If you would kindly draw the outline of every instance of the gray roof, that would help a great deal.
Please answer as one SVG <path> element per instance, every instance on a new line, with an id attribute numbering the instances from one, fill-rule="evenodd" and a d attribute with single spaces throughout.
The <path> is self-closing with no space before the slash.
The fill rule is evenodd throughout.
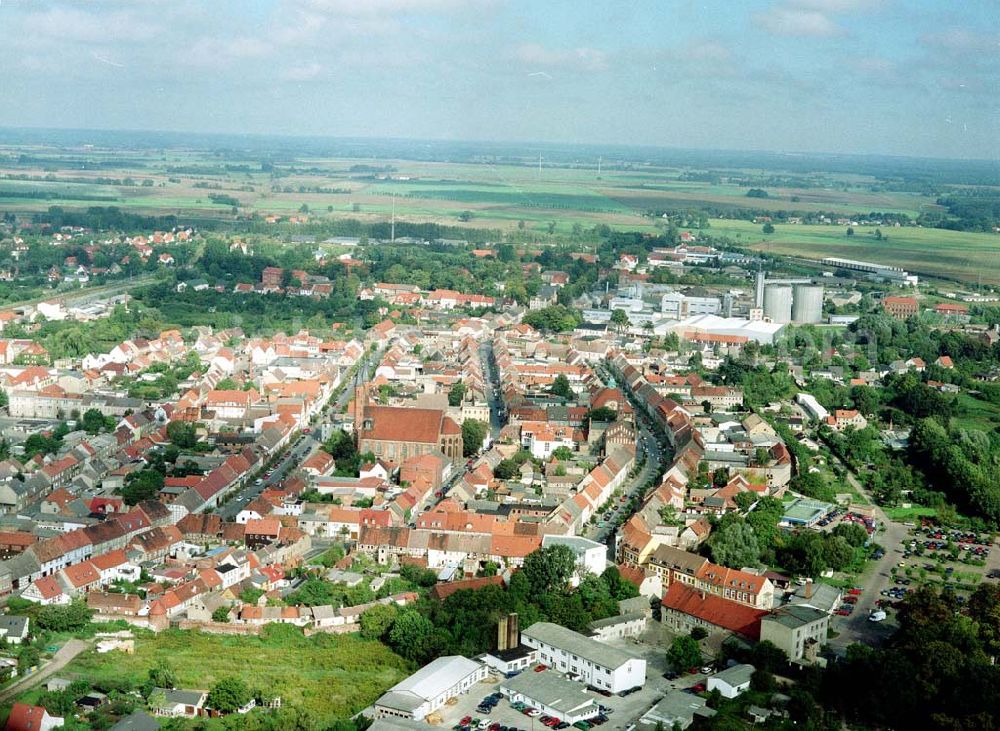
<path id="1" fill-rule="evenodd" d="M 377 703 L 402 710 L 413 710 L 426 700 L 436 697 L 446 690 L 458 684 L 462 680 L 479 669 L 480 663 L 458 655 L 451 655 L 438 658 L 391 688 Z"/>
<path id="2" fill-rule="evenodd" d="M 809 606 L 792 604 L 780 608 L 762 618 L 762 622 L 776 622 L 791 629 L 799 628 L 828 617 L 827 613 Z"/>
<path id="3" fill-rule="evenodd" d="M 589 623 L 588 627 L 592 630 L 596 630 L 602 628 L 640 620 L 644 621 L 646 617 L 644 612 L 637 611 L 635 612 L 630 612 L 596 620 Z"/>
<path id="4" fill-rule="evenodd" d="M 411 719 L 394 717 L 377 718 L 371 725 L 369 731 L 428 731 L 428 726 L 422 722 L 415 721 Z"/>
<path id="5" fill-rule="evenodd" d="M 6 630 L 6 636 L 22 638 L 27 634 L 29 623 L 29 618 L 25 616 L 9 615 L 0 615 L 0 630 Z"/>
<path id="6" fill-rule="evenodd" d="M 206 695 L 205 692 L 196 690 L 170 689 L 155 689 L 163 692 L 168 704 L 179 704 L 195 706 L 199 706 L 203 701 Z"/>
<path id="7" fill-rule="evenodd" d="M 418 709 L 426 700 L 424 697 L 418 696 L 408 692 L 399 692 L 391 690 L 387 692 L 376 701 L 376 705 L 400 711 L 412 713 Z"/>
<path id="8" fill-rule="evenodd" d="M 601 643 L 562 626 L 546 622 L 536 622 L 522 632 L 523 636 L 571 653 L 602 667 L 615 669 L 638 657 L 633 653 Z"/>
<path id="9" fill-rule="evenodd" d="M 641 595 L 627 599 L 618 600 L 619 613 L 623 614 L 634 613 L 638 613 L 647 614 L 651 612 L 651 604 L 648 596 Z"/>
<path id="10" fill-rule="evenodd" d="M 162 727 L 158 720 L 144 712 L 140 711 L 136 711 L 128 716 L 124 717 L 110 728 L 110 731 L 156 731 Z"/>
<path id="11" fill-rule="evenodd" d="M 797 588 L 794 595 L 790 600 L 790 604 L 808 606 L 828 613 L 833 611 L 839 603 L 842 596 L 841 590 L 831 585 L 822 583 L 811 583 Z"/>
<path id="12" fill-rule="evenodd" d="M 755 670 L 755 666 L 748 664 L 738 664 L 712 675 L 711 678 L 724 682 L 733 687 L 736 687 L 750 682 L 752 676 Z"/>
<path id="13" fill-rule="evenodd" d="M 678 722 L 685 729 L 692 721 L 695 715 L 706 717 L 715 716 L 715 711 L 707 707 L 707 699 L 679 690 L 672 690 L 665 696 L 644 715 L 643 720 L 652 723 L 661 722 L 668 727 Z"/>
<path id="14" fill-rule="evenodd" d="M 580 557 L 589 549 L 597 548 L 606 549 L 604 544 L 579 536 L 553 535 L 550 534 L 543 536 L 542 546 L 560 545 L 564 545 L 570 548 L 576 556 Z"/>
<path id="15" fill-rule="evenodd" d="M 580 684 L 569 680 L 554 672 L 545 671 L 540 673 L 521 673 L 511 679 L 503 681 L 501 687 L 526 696 L 539 703 L 562 713 L 569 713 L 587 705 L 593 704 L 596 698 Z"/>

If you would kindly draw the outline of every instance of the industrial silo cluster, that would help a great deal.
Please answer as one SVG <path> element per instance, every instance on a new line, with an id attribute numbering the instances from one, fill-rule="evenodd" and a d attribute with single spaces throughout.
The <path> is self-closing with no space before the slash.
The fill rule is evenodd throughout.
<path id="1" fill-rule="evenodd" d="M 793 286 L 782 284 L 767 284 L 763 291 L 763 315 L 773 322 L 782 324 L 793 323 L 819 323 L 822 317 L 824 289 L 821 285 L 799 284 Z"/>

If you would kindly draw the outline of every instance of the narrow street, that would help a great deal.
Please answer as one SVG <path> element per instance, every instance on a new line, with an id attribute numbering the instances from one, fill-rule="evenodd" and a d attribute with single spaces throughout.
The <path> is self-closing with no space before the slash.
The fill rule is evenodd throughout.
<path id="1" fill-rule="evenodd" d="M 224 520 L 232 521 L 241 510 L 264 490 L 279 484 L 316 450 L 321 446 L 319 423 L 307 434 L 302 434 L 263 480 L 261 484 L 251 483 L 232 496 L 218 511 Z M 380 359 L 381 353 L 366 353 L 361 358 L 352 376 L 342 385 L 338 394 L 330 403 L 320 419 L 329 420 L 336 417 L 353 396 L 356 386 L 367 381 L 372 364 Z"/>
<path id="2" fill-rule="evenodd" d="M 488 379 L 487 398 L 490 409 L 490 432 L 491 440 L 495 440 L 499 435 L 503 425 L 502 404 L 499 395 L 500 382 L 493 361 L 493 348 L 491 342 L 487 341 L 480 344 L 479 353 L 484 372 Z"/>
<path id="3" fill-rule="evenodd" d="M 876 562 L 870 562 L 858 584 L 863 590 L 852 614 L 847 617 L 834 616 L 832 625 L 838 636 L 829 642 L 835 651 L 842 652 L 852 643 L 878 645 L 887 639 L 895 629 L 894 621 L 872 622 L 867 619 L 874 610 L 876 601 L 881 598 L 881 592 L 892 585 L 891 568 L 902 559 L 901 543 L 906 538 L 908 530 L 904 525 L 890 521 L 884 512 L 875 502 L 848 466 L 834 458 L 844 470 L 849 484 L 870 503 L 878 526 L 874 541 L 884 548 L 884 556 Z"/>
<path id="4" fill-rule="evenodd" d="M 90 642 L 77 639 L 69 639 L 55 654 L 52 660 L 34 673 L 20 679 L 0 692 L 0 703 L 4 703 L 11 699 L 16 697 L 62 669 L 77 656 L 92 646 Z"/>
<path id="5" fill-rule="evenodd" d="M 630 479 L 623 490 L 626 501 L 608 505 L 608 509 L 598 522 L 606 524 L 602 527 L 597 524 L 589 527 L 585 536 L 608 546 L 609 560 L 613 562 L 616 548 L 618 524 L 623 524 L 633 515 L 629 508 L 631 499 L 638 494 L 644 484 L 655 478 L 665 458 L 664 450 L 655 434 L 651 423 L 640 405 L 626 389 L 622 389 L 633 408 L 637 430 L 637 459 L 645 455 L 645 462 L 636 476 Z M 610 373 L 606 371 L 602 375 L 605 384 Z"/>

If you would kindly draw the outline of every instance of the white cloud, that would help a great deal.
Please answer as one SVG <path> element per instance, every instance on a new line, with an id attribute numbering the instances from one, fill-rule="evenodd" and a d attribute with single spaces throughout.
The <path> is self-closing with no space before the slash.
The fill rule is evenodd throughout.
<path id="1" fill-rule="evenodd" d="M 960 28 L 954 28 L 924 35 L 920 40 L 924 45 L 958 53 L 997 53 L 1000 49 L 1000 35 L 982 33 Z"/>
<path id="2" fill-rule="evenodd" d="M 539 44 L 524 44 L 516 49 L 514 55 L 517 60 L 526 65 L 536 67 L 557 68 L 581 71 L 600 71 L 608 68 L 608 58 L 606 53 L 597 49 L 585 47 L 580 47 L 572 49 L 552 49 Z"/>
<path id="3" fill-rule="evenodd" d="M 313 62 L 292 67 L 288 69 L 283 73 L 283 77 L 288 81 L 299 82 L 311 81 L 317 78 L 325 71 L 325 67 L 321 64 Z"/>
<path id="4" fill-rule="evenodd" d="M 269 44 L 259 39 L 247 36 L 242 36 L 234 38 L 222 39 L 211 37 L 203 37 L 197 40 L 189 49 L 182 51 L 178 54 L 179 60 L 187 65 L 209 67 L 264 58 L 272 54 L 274 48 Z"/>
<path id="5" fill-rule="evenodd" d="M 776 35 L 798 37 L 832 37 L 844 34 L 844 29 L 827 15 L 820 11 L 799 8 L 778 6 L 766 11 L 758 13 L 754 16 L 757 23 L 768 32 Z"/>
<path id="6" fill-rule="evenodd" d="M 29 13 L 24 19 L 23 23 L 26 30 L 33 34 L 62 42 L 105 43 L 109 41 L 138 43 L 150 40 L 162 33 L 163 29 L 156 24 L 141 19 L 133 13 L 126 11 L 92 12 L 66 7 L 56 7 L 45 11 Z"/>

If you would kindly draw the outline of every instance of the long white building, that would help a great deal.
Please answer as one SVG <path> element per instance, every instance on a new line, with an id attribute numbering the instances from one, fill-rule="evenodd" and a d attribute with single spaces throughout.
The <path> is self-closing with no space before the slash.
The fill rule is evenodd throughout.
<path id="1" fill-rule="evenodd" d="M 486 678 L 489 670 L 485 665 L 461 656 L 443 656 L 433 661 L 406 679 L 391 688 L 375 702 L 374 709 L 377 718 L 394 717 L 420 721 L 441 707 L 450 699 L 467 692 L 475 685 Z"/>
<path id="2" fill-rule="evenodd" d="M 537 622 L 522 632 L 521 643 L 537 650 L 538 661 L 560 672 L 579 675 L 584 683 L 616 693 L 644 685 L 646 676 L 646 661 L 630 652 L 607 645 L 556 624 L 545 622 Z"/>

